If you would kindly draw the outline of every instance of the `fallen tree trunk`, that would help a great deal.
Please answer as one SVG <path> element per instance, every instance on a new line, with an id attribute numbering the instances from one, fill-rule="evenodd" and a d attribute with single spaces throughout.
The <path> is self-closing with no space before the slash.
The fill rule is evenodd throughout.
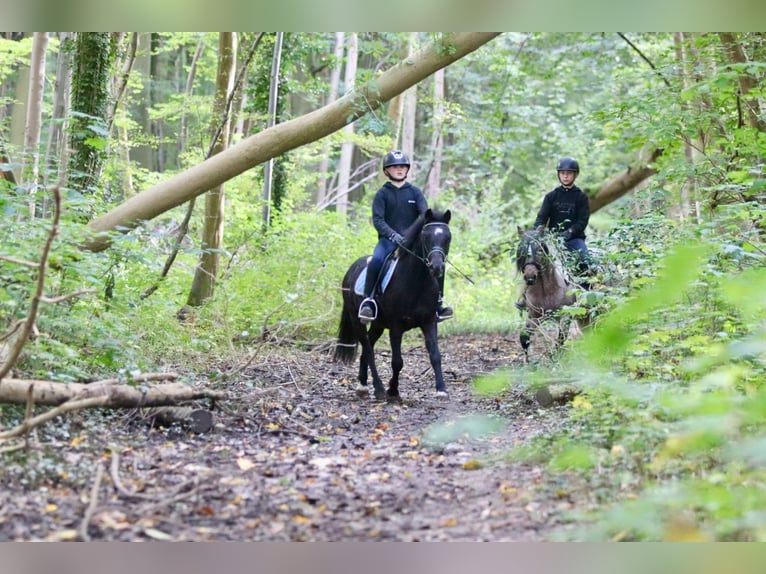
<path id="1" fill-rule="evenodd" d="M 5 378 L 0 381 L 0 403 L 26 404 L 30 399 L 35 405 L 50 406 L 58 406 L 68 401 L 94 398 L 94 404 L 90 406 L 113 408 L 133 408 L 171 406 L 186 401 L 202 399 L 227 399 L 227 393 L 201 388 L 196 388 L 183 383 L 166 383 L 158 385 L 148 385 L 144 383 L 154 380 L 172 380 L 178 377 L 174 374 L 153 374 L 138 378 L 134 384 L 130 384 L 113 380 L 100 381 L 92 383 L 65 383 L 50 381 Z"/>

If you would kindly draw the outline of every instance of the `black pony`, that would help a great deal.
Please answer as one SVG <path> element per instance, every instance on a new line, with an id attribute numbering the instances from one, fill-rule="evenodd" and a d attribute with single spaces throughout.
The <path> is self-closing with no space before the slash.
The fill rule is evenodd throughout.
<path id="1" fill-rule="evenodd" d="M 519 229 L 521 237 L 516 253 L 516 269 L 523 277 L 526 287 L 524 296 L 527 312 L 526 322 L 520 333 L 520 342 L 527 358 L 533 332 L 537 331 L 543 319 L 553 316 L 563 307 L 575 303 L 577 286 L 566 279 L 563 261 L 556 251 L 545 242 L 545 233 L 534 230 L 526 231 Z M 561 313 L 557 315 L 558 325 L 556 348 L 560 347 L 566 341 L 571 323 L 571 314 Z"/>
<path id="2" fill-rule="evenodd" d="M 377 318 L 371 322 L 368 330 L 358 317 L 358 310 L 363 297 L 354 291 L 358 276 L 367 264 L 367 257 L 361 257 L 353 263 L 345 275 L 342 284 L 344 302 L 334 359 L 349 364 L 355 359 L 358 343 L 362 349 L 359 367 L 359 396 L 367 396 L 368 367 L 371 372 L 375 399 L 382 400 L 399 401 L 399 374 L 403 367 L 401 348 L 403 333 L 416 327 L 421 328 L 435 377 L 437 396 L 447 396 L 441 365 L 441 358 L 437 338 L 437 311 L 439 295 L 438 279 L 444 274 L 451 238 L 449 224 L 451 211 L 440 212 L 429 209 L 404 233 L 406 248 L 399 248 L 399 260 L 388 285 L 377 297 Z M 389 330 L 392 375 L 387 392 L 384 388 L 375 365 L 374 346 L 385 329 Z"/>

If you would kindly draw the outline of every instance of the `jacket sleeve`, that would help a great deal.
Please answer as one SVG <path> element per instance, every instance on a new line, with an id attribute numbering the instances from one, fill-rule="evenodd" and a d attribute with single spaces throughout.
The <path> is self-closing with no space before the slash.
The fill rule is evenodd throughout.
<path id="1" fill-rule="evenodd" d="M 372 222 L 375 229 L 377 230 L 379 237 L 390 237 L 395 232 L 388 224 L 385 219 L 386 206 L 385 201 L 385 188 L 379 189 L 374 198 L 372 208 Z"/>
<path id="2" fill-rule="evenodd" d="M 422 191 L 418 189 L 418 195 L 417 193 L 416 201 L 418 216 L 422 216 L 426 212 L 428 208 L 427 201 Z"/>
<path id="3" fill-rule="evenodd" d="M 550 218 L 551 213 L 552 197 L 552 193 L 547 193 L 544 198 L 542 205 L 538 212 L 534 225 L 535 229 L 536 227 L 543 226 L 547 227 L 548 222 Z"/>
<path id="4" fill-rule="evenodd" d="M 576 208 L 574 220 L 569 227 L 572 231 L 572 237 L 585 237 L 584 232 L 588 224 L 590 212 L 589 211 L 589 200 L 587 196 L 584 192 L 581 192 Z"/>

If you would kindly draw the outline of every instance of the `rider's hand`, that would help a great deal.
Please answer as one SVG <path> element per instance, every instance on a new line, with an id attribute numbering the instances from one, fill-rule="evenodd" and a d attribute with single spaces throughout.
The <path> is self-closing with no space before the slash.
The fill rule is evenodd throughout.
<path id="1" fill-rule="evenodd" d="M 572 233 L 571 229 L 567 229 L 562 233 L 562 237 L 565 242 L 570 240 L 572 237 Z"/>
<path id="2" fill-rule="evenodd" d="M 402 246 L 404 243 L 404 237 L 400 234 L 396 232 L 393 232 L 389 238 L 391 241 L 397 245 Z"/>

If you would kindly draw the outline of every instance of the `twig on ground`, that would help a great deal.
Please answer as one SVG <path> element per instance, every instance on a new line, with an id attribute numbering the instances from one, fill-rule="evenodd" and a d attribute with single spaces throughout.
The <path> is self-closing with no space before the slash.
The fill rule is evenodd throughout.
<path id="1" fill-rule="evenodd" d="M 84 514 L 78 530 L 81 540 L 86 542 L 91 540 L 90 536 L 87 531 L 88 530 L 88 526 L 98 503 L 98 497 L 100 485 L 103 477 L 104 469 L 103 463 L 100 460 L 97 464 L 96 472 L 93 485 L 90 492 L 90 498 L 88 506 Z"/>

